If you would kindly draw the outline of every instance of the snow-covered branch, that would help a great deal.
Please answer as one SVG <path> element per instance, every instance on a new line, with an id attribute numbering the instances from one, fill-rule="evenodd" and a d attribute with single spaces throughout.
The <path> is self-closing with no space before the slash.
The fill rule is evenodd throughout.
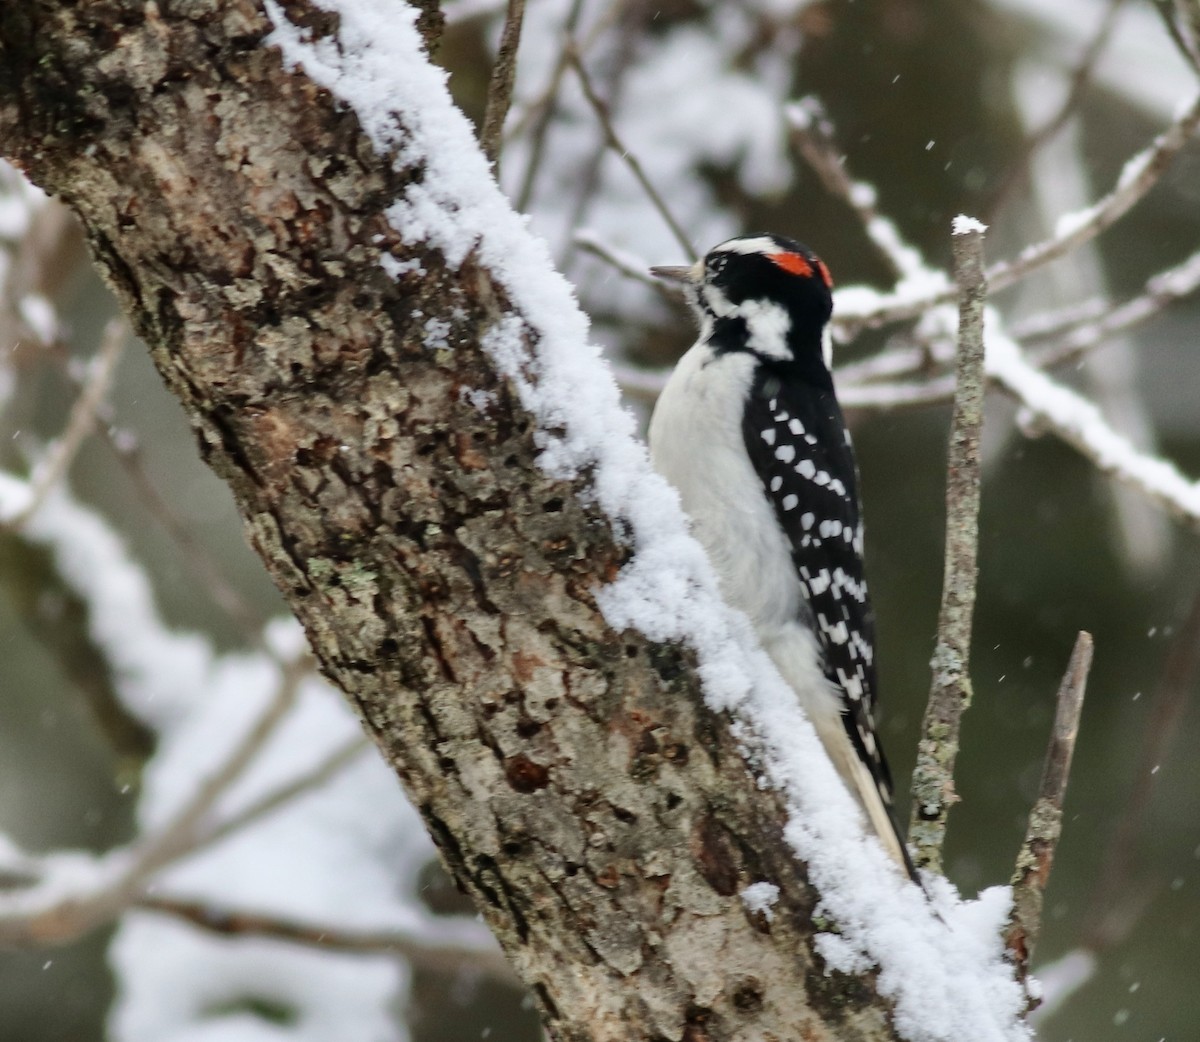
<path id="1" fill-rule="evenodd" d="M 1182 110 L 1178 117 L 1147 149 L 1128 160 L 1112 191 L 1085 210 L 1061 216 L 1051 237 L 1026 248 L 1014 259 L 993 264 L 988 268 L 987 279 L 992 292 L 998 292 L 1012 285 L 1051 261 L 1061 258 L 1101 233 L 1122 217 L 1151 190 L 1200 125 L 1200 94 Z M 835 319 L 846 335 L 864 327 L 872 328 L 918 317 L 930 308 L 953 300 L 953 290 L 948 287 L 931 292 L 920 290 L 913 292 L 902 288 L 890 294 L 880 295 L 862 291 L 852 300 L 845 300 Z"/>
<path id="2" fill-rule="evenodd" d="M 1097 407 L 1077 392 L 1057 383 L 1030 363 L 1016 343 L 998 331 L 989 336 L 987 360 L 989 376 L 1021 404 L 1027 426 L 1048 431 L 1074 447 L 1098 469 L 1137 489 L 1189 528 L 1200 531 L 1200 482 L 1189 481 L 1170 462 L 1141 453 L 1123 436 L 1106 423 Z"/>

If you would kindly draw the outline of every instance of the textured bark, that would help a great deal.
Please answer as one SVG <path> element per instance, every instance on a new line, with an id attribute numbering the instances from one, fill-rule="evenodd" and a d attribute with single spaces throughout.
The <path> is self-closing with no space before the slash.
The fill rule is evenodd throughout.
<path id="1" fill-rule="evenodd" d="M 868 979 L 825 976 L 812 949 L 814 895 L 781 836 L 781 801 L 758 788 L 723 719 L 704 709 L 687 652 L 608 629 L 590 592 L 615 574 L 625 556 L 606 519 L 579 497 L 584 483 L 552 480 L 536 468 L 532 420 L 477 345 L 510 306 L 499 286 L 470 258 L 456 271 L 422 244 L 399 241 L 382 212 L 421 168 L 397 171 L 374 153 L 352 114 L 260 42 L 270 25 L 252 0 L 21 2 L 0 6 L 0 141 L 8 157 L 81 216 L 92 253 L 188 414 L 204 457 L 232 489 L 252 543 L 303 625 L 326 674 L 346 693 L 422 813 L 449 870 L 474 898 L 521 976 L 534 990 L 552 1035 L 564 1039 L 891 1039 L 887 1010 Z M 772 922 L 745 909 L 738 891 L 762 879 L 782 888 Z M 319 34 L 332 30 L 331 17 L 294 2 L 286 7 Z M 397 283 L 379 267 L 383 254 L 414 265 Z"/>

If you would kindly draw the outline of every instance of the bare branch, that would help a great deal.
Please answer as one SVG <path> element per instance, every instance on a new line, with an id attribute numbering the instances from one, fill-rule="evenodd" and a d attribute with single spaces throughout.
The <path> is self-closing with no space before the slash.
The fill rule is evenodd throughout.
<path id="1" fill-rule="evenodd" d="M 343 926 L 318 925 L 171 896 L 146 895 L 135 901 L 138 908 L 176 917 L 209 932 L 227 936 L 247 936 L 264 937 L 321 949 L 357 953 L 392 953 L 404 958 L 417 968 L 448 974 L 465 972 L 483 974 L 500 982 L 517 987 L 518 981 L 489 931 L 475 920 L 441 919 L 427 931 L 408 929 L 357 930 Z"/>
<path id="2" fill-rule="evenodd" d="M 197 538 L 163 495 L 158 484 L 148 473 L 142 461 L 139 443 L 132 433 L 101 423 L 97 433 L 114 455 L 148 514 L 158 522 L 180 552 L 177 559 L 192 573 L 217 607 L 226 613 L 249 644 L 267 650 L 260 638 L 265 619 L 252 608 L 228 579 L 221 565 L 203 541 Z"/>
<path id="3" fill-rule="evenodd" d="M 1200 0 L 1152 0 L 1181 55 L 1196 72 L 1200 74 Z"/>
<path id="4" fill-rule="evenodd" d="M 1031 958 L 1040 932 L 1044 894 L 1051 870 L 1062 826 L 1062 811 L 1093 653 L 1093 641 L 1089 633 L 1080 631 L 1058 691 L 1056 714 L 1045 760 L 1037 799 L 1030 813 L 1025 839 L 1018 856 L 1012 880 L 1013 906 L 1006 932 L 1006 946 L 1021 978 L 1027 976 Z"/>
<path id="5" fill-rule="evenodd" d="M 839 391 L 839 399 L 843 408 L 884 412 L 943 404 L 953 400 L 956 385 L 954 375 L 947 374 L 921 381 L 910 381 L 846 386 Z"/>
<path id="6" fill-rule="evenodd" d="M 666 287 L 662 281 L 651 276 L 649 272 L 650 264 L 637 255 L 605 242 L 594 230 L 583 228 L 574 233 L 573 241 L 579 248 L 607 263 L 624 276 L 652 287 L 662 295 L 664 299 L 677 303 L 679 298 L 678 294 Z"/>
<path id="7" fill-rule="evenodd" d="M 88 888 L 71 887 L 51 871 L 30 888 L 0 898 L 0 945 L 65 943 L 113 919 L 139 897 L 148 880 L 165 866 L 189 854 L 206 841 L 203 824 L 222 794 L 244 773 L 294 702 L 300 682 L 313 670 L 313 659 L 306 653 L 282 665 L 278 686 L 266 708 L 221 764 L 165 826 L 132 847 L 109 855 L 98 866 Z"/>
<path id="8" fill-rule="evenodd" d="M 868 236 L 896 280 L 924 265 L 919 253 L 904 241 L 893 222 L 879 214 L 876 206 L 877 194 L 873 185 L 851 178 L 846 172 L 844 158 L 834 138 L 834 129 L 818 100 L 810 97 L 787 106 L 785 112 L 794 143 L 829 193 L 842 200 L 854 211 Z"/>
<path id="9" fill-rule="evenodd" d="M 865 384 L 878 380 L 930 370 L 936 366 L 940 368 L 943 360 L 932 353 L 928 344 L 923 343 L 918 345 L 894 346 L 856 361 L 837 366 L 835 373 L 839 387 Z M 952 351 L 947 358 L 953 359 Z"/>
<path id="10" fill-rule="evenodd" d="M 1027 136 L 1015 160 L 1009 166 L 987 209 L 990 221 L 1005 206 L 1014 189 L 1028 174 L 1030 164 L 1035 154 L 1058 133 L 1077 110 L 1090 84 L 1097 63 L 1110 41 L 1117 19 L 1125 0 L 1109 0 L 1109 3 L 1070 77 L 1069 88 L 1057 111 L 1039 127 Z"/>
<path id="11" fill-rule="evenodd" d="M 608 145 L 623 161 L 637 180 L 655 208 L 660 214 L 689 259 L 696 260 L 697 254 L 687 235 L 671 213 L 664 200 L 649 180 L 636 156 L 626 147 L 615 130 L 606 103 L 597 95 L 575 44 L 569 44 L 566 52 L 568 61 L 578 75 L 584 94 L 595 113 L 603 131 Z"/>
<path id="12" fill-rule="evenodd" d="M 502 144 L 503 127 L 511 102 L 516 72 L 516 57 L 519 46 L 525 6 L 525 0 L 508 0 L 506 17 L 488 89 L 486 107 L 480 137 L 480 145 L 495 173 L 499 173 L 499 157 Z"/>
<path id="13" fill-rule="evenodd" d="M 197 846 L 211 846 L 228 836 L 242 830 L 257 820 L 290 803 L 300 796 L 325 784 L 372 746 L 370 740 L 361 735 L 356 735 L 333 751 L 311 771 L 288 783 L 273 790 L 250 805 L 206 832 Z"/>
<path id="14" fill-rule="evenodd" d="M 81 391 L 72 408 L 64 432 L 35 471 L 30 484 L 31 495 L 25 506 L 13 516 L 0 522 L 1 527 L 14 531 L 21 529 L 40 508 L 51 491 L 65 475 L 81 446 L 94 428 L 97 413 L 109 391 L 114 373 L 128 335 L 128 328 L 123 319 L 113 319 L 106 325 L 100 346 Z"/>
<path id="15" fill-rule="evenodd" d="M 932 681 L 913 778 L 913 809 L 909 839 L 918 865 L 940 871 L 942 847 L 949 808 L 956 800 L 953 779 L 961 717 L 972 697 L 969 669 L 970 639 L 975 596 L 980 478 L 979 448 L 985 384 L 984 355 L 984 309 L 987 287 L 983 258 L 983 225 L 960 216 L 956 219 L 952 241 L 959 298 L 959 336 L 955 401 L 948 460 L 945 569 L 937 642 L 931 663 Z"/>
<path id="16" fill-rule="evenodd" d="M 527 212 L 531 203 L 537 175 L 540 170 L 547 135 L 556 110 L 559 87 L 569 65 L 568 52 L 576 33 L 582 10 L 582 0 L 574 0 L 565 23 L 562 47 L 548 83 L 538 99 L 526 106 L 512 133 L 514 137 L 525 132 L 526 125 L 531 123 L 529 159 L 516 198 L 515 208 L 522 212 Z"/>

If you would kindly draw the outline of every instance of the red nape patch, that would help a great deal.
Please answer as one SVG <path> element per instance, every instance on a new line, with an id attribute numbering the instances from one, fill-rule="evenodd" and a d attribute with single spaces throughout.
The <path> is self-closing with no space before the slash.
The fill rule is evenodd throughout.
<path id="1" fill-rule="evenodd" d="M 832 289 L 833 285 L 833 280 L 830 271 L 823 261 L 817 259 L 816 264 L 820 274 L 827 288 Z"/>
<path id="2" fill-rule="evenodd" d="M 793 252 L 782 252 L 768 255 L 770 260 L 780 268 L 794 275 L 809 277 L 813 276 L 813 269 L 811 264 L 803 255 Z"/>

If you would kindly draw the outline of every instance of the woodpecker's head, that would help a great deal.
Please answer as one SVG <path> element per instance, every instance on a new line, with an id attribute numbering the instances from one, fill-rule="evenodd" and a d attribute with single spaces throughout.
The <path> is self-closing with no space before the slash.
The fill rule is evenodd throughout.
<path id="1" fill-rule="evenodd" d="M 701 337 L 717 352 L 748 351 L 766 360 L 829 368 L 823 345 L 823 331 L 832 311 L 832 280 L 826 265 L 804 245 L 777 235 L 764 234 L 731 239 L 713 248 L 702 260 L 691 266 L 650 268 L 653 275 L 680 284 L 702 327 Z"/>

